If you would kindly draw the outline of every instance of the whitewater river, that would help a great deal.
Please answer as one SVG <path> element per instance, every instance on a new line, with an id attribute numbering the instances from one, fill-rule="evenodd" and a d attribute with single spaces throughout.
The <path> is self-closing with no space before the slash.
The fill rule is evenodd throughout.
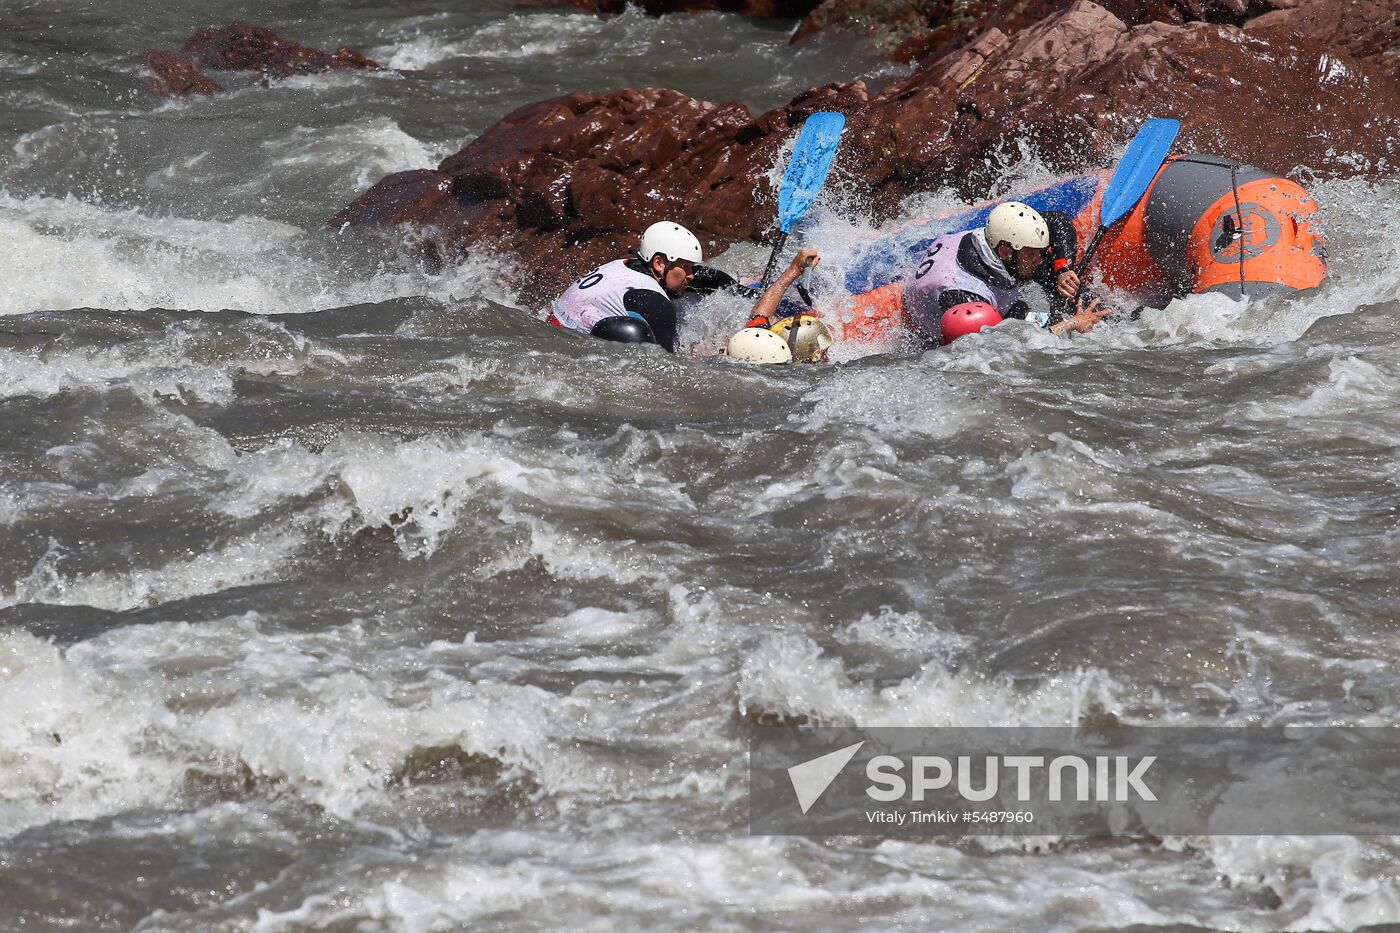
<path id="1" fill-rule="evenodd" d="M 171 102 L 145 91 L 139 56 L 209 23 L 205 4 L 7 0 L 0 12 L 0 756 L 0 930 L 562 930 L 1131 929 L 1338 930 L 1400 919 L 1400 844 L 1391 838 L 1175 837 L 1159 840 L 993 839 L 935 842 L 749 836 L 745 726 L 786 720 L 845 725 L 1072 725 L 1098 717 L 1172 725 L 1391 724 L 1400 713 L 1400 501 L 1396 452 L 1400 437 L 1400 246 L 1372 232 L 1400 184 L 1326 180 L 1311 187 L 1324 208 L 1333 280 L 1299 302 L 1195 298 L 1072 342 L 1012 325 L 944 352 L 841 358 L 839 365 L 768 369 L 589 342 L 541 325 L 484 257 L 434 278 L 389 252 L 336 241 L 324 221 L 385 172 L 435 164 L 515 106 L 567 91 L 657 85 L 764 109 L 825 81 L 894 74 L 856 43 L 790 49 L 789 28 L 722 15 L 604 20 L 505 3 L 228 3 L 220 10 L 324 49 L 348 43 L 399 71 L 299 77 L 265 88 L 231 75 L 227 95 Z M 850 191 L 819 208 L 811 235 L 833 267 L 869 230 Z M 695 311 L 686 342 L 709 347 L 743 314 L 722 302 Z M 746 246 L 719 261 L 741 273 L 763 258 Z M 1042 180 L 1031 162 L 1005 188 Z"/>

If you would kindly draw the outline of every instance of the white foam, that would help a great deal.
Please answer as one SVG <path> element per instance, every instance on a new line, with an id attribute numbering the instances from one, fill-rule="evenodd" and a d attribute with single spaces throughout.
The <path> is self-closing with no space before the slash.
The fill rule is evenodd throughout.
<path id="1" fill-rule="evenodd" d="M 42 354 L 12 353 L 0 358 L 0 398 L 27 396 L 43 398 L 87 388 L 102 388 L 122 382 L 144 397 L 171 397 L 182 401 L 226 405 L 233 400 L 233 381 L 227 370 L 222 368 L 177 365 L 178 354 L 172 345 L 170 355 L 160 358 L 143 357 L 129 346 L 83 347 L 66 352 L 49 351 Z"/>
<path id="2" fill-rule="evenodd" d="M 1309 417 L 1354 416 L 1367 409 L 1388 413 L 1394 410 L 1395 399 L 1400 388 L 1400 379 L 1397 374 L 1383 371 L 1379 366 L 1357 355 L 1331 358 L 1328 367 L 1328 381 L 1313 390 L 1297 407 L 1297 413 Z"/>
<path id="3" fill-rule="evenodd" d="M 105 677 L 84 665 L 71 663 L 58 648 L 22 631 L 0 629 L 0 764 L 7 778 L 0 786 L 0 838 L 55 819 L 85 819 L 167 800 L 182 772 L 176 764 L 158 757 L 145 757 L 136 752 L 151 731 L 168 731 L 175 718 L 161 703 L 159 697 L 132 689 L 123 679 Z"/>
<path id="4" fill-rule="evenodd" d="M 885 436 L 909 433 L 945 438 L 975 426 L 993 415 L 993 403 L 985 399 L 968 398 L 954 380 L 941 374 L 935 367 L 936 361 L 928 357 L 898 366 L 841 370 L 822 382 L 809 398 L 810 420 L 815 428 L 833 424 L 857 424 L 869 426 Z"/>
<path id="5" fill-rule="evenodd" d="M 555 794 L 593 786 L 613 772 L 582 755 L 552 748 L 554 736 L 569 734 L 577 715 L 572 702 L 531 686 L 466 680 L 443 671 L 423 669 L 421 652 L 378 645 L 359 623 L 308 635 L 261 631 L 256 614 L 207 624 L 169 623 L 117 629 L 62 651 L 21 631 L 0 632 L 0 700 L 8 713 L 0 722 L 0 756 L 10 775 L 0 795 L 0 833 L 55 819 L 94 817 L 144 805 L 170 805 L 189 767 L 208 768 L 211 762 L 242 762 L 256 779 L 280 781 L 311 802 L 347 817 L 382 800 L 392 776 L 416 749 L 448 746 L 499 761 L 508 780 L 526 774 Z"/>
<path id="6" fill-rule="evenodd" d="M 1091 849 L 1034 857 L 1022 849 L 999 857 L 939 844 L 887 841 L 871 846 L 771 838 L 675 841 L 634 826 L 607 833 L 594 826 L 591 835 L 488 830 L 475 833 L 469 843 L 438 849 L 411 864 L 383 862 L 362 868 L 368 885 L 347 896 L 320 889 L 291 909 L 260 914 L 259 931 L 370 924 L 383 928 L 422 931 L 488 924 L 508 917 L 517 923 L 597 931 L 633 926 L 660 929 L 720 929 L 772 925 L 925 927 L 935 915 L 940 929 L 1086 928 L 1203 923 L 1222 916 L 1232 928 L 1260 914 L 1222 912 L 1213 891 L 1200 891 L 1202 869 L 1159 860 L 1124 863 L 1123 849 Z"/>
<path id="7" fill-rule="evenodd" d="M 974 673 L 957 671 L 936 660 L 928 660 L 918 673 L 884 689 L 851 681 L 838 658 L 824 656 L 817 644 L 802 634 L 790 633 L 767 637 L 746 659 L 740 677 L 741 703 L 744 709 L 782 717 L 804 718 L 818 725 L 901 726 L 1074 726 L 1092 703 L 1107 709 L 1118 708 L 1118 689 L 1102 672 L 1074 671 L 1047 677 L 1032 686 L 1013 685 L 1009 679 L 989 679 Z"/>
<path id="8" fill-rule="evenodd" d="M 1390 868 L 1400 856 L 1400 840 L 1393 838 L 1212 836 L 1184 841 L 1206 852 L 1217 871 L 1230 882 L 1268 886 L 1282 902 L 1275 914 L 1279 922 L 1275 929 L 1347 931 L 1370 925 L 1393 923 L 1400 914 L 1400 880 Z"/>
<path id="9" fill-rule="evenodd" d="M 601 18 L 580 16 L 562 17 L 546 14 L 517 14 L 479 29 L 462 46 L 463 54 L 489 60 L 529 56 L 556 56 L 570 51 L 581 45 L 593 46 L 605 31 L 622 29 L 639 21 L 645 26 L 645 20 L 640 20 L 641 12 L 630 8 L 611 23 Z"/>
<path id="10" fill-rule="evenodd" d="M 165 415 L 159 419 L 165 437 L 182 437 L 183 470 L 155 459 L 141 472 L 82 491 L 56 483 L 0 485 L 0 518 L 12 525 L 37 508 L 57 508 L 77 497 L 119 500 L 132 496 L 178 495 L 186 485 L 215 483 L 220 490 L 209 508 L 239 519 L 270 518 L 240 538 L 203 552 L 128 571 L 69 572 L 69 549 L 55 541 L 25 576 L 0 593 L 0 607 L 30 602 L 131 609 L 245 585 L 282 580 L 307 544 L 373 528 L 392 528 L 402 555 L 409 558 L 429 558 L 460 528 L 462 509 L 488 501 L 499 513 L 500 527 L 523 526 L 530 535 L 525 549 L 501 553 L 479 572 L 489 577 L 541 558 L 550 572 L 569 579 L 665 580 L 671 569 L 662 557 L 642 553 L 625 541 L 600 541 L 553 517 L 551 504 L 568 501 L 575 509 L 612 511 L 612 501 L 600 492 L 616 486 L 615 467 L 659 506 L 693 511 L 694 505 L 674 482 L 646 472 L 636 473 L 625 462 L 614 466 L 582 452 L 539 451 L 500 435 L 431 436 L 403 442 L 367 432 L 345 431 L 317 454 L 286 438 L 254 452 L 236 452 L 215 433 L 196 426 L 183 416 Z M 91 459 L 96 450 L 51 451 L 49 457 Z M 191 475 L 188 468 L 197 462 L 203 469 Z"/>
<path id="11" fill-rule="evenodd" d="M 384 116 L 376 116 L 369 119 L 328 129 L 298 126 L 261 144 L 267 156 L 261 162 L 292 174 L 314 168 L 318 173 L 337 167 L 346 177 L 353 177 L 354 190 L 365 190 L 389 173 L 420 168 L 440 162 L 451 150 L 444 146 L 430 147 L 404 131 L 394 120 Z"/>
<path id="12" fill-rule="evenodd" d="M 948 666 L 976 644 L 973 638 L 953 632 L 943 630 L 918 613 L 900 612 L 885 607 L 874 613 L 864 613 L 859 620 L 845 625 L 835 635 L 842 643 L 867 645 L 893 651 L 923 656 L 932 655 Z"/>
<path id="13" fill-rule="evenodd" d="M 451 41 L 443 37 L 427 34 L 421 34 L 399 40 L 390 45 L 373 47 L 368 56 L 392 69 L 416 71 L 428 69 L 437 64 L 464 55 L 464 50 L 461 43 Z"/>
<path id="14" fill-rule="evenodd" d="M 444 277 L 430 277 L 416 271 L 394 272 L 372 269 L 352 275 L 324 264 L 316 238 L 297 227 L 251 215 L 221 221 L 150 215 L 134 209 L 100 207 L 73 196 L 16 198 L 0 188 L 0 249 L 12 257 L 9 273 L 0 283 L 0 314 L 88 307 L 115 309 L 170 308 L 208 310 L 232 309 L 263 313 L 304 312 L 426 294 L 450 301 L 455 294 L 478 295 L 511 302 L 514 295 L 502 287 L 496 260 L 474 260 L 455 267 Z"/>
<path id="15" fill-rule="evenodd" d="M 368 433 L 343 433 L 313 461 L 285 447 L 270 452 L 266 462 L 259 456 L 244 466 L 237 508 L 244 512 L 264 507 L 262 497 L 301 487 L 315 487 L 331 478 L 349 497 L 340 501 L 349 511 L 332 502 L 321 511 L 322 532 L 332 537 L 346 530 L 399 524 L 398 539 L 406 557 L 429 557 L 457 526 L 460 510 L 481 498 L 499 504 L 501 522 L 527 526 L 532 537 L 531 555 L 542 557 L 552 572 L 577 579 L 616 574 L 624 580 L 667 575 L 665 566 L 635 553 L 627 542 L 595 542 L 551 520 L 551 507 L 536 511 L 534 503 L 570 503 L 573 508 L 610 511 L 613 503 L 598 492 L 614 485 L 609 465 L 587 455 L 536 450 L 501 436 L 472 434 L 457 438 L 433 436 L 400 443 Z M 630 476 L 659 507 L 671 502 L 693 509 L 675 483 L 643 474 Z M 514 562 L 503 554 L 497 571 Z M 408 523 L 394 521 L 411 509 Z"/>
<path id="16" fill-rule="evenodd" d="M 605 642 L 631 635 L 650 622 L 650 614 L 643 612 L 620 612 L 585 606 L 560 617 L 551 618 L 540 626 L 539 633 L 565 639 L 570 643 L 592 643 Z"/>
<path id="17" fill-rule="evenodd" d="M 302 544 L 299 536 L 268 528 L 236 542 L 155 566 L 125 572 L 105 570 L 87 573 L 64 574 L 62 566 L 68 551 L 51 538 L 49 548 L 26 576 L 18 580 L 12 590 L 0 590 L 0 608 L 27 603 L 95 607 L 112 610 L 127 610 L 220 591 L 242 585 L 280 580 Z"/>

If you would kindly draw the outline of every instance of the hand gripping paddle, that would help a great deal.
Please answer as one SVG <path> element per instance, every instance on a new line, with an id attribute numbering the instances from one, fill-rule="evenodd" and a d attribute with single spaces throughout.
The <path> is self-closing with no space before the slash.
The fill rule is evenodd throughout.
<path id="1" fill-rule="evenodd" d="M 1131 141 L 1123 157 L 1118 164 L 1106 189 L 1101 203 L 1100 224 L 1076 271 L 1082 280 L 1103 236 L 1114 223 L 1133 209 L 1150 187 L 1167 155 L 1180 129 L 1180 121 L 1173 119 L 1154 118 L 1145 122 Z M 1078 305 L 1083 289 L 1082 283 L 1073 303 Z"/>
<path id="2" fill-rule="evenodd" d="M 841 113 L 819 112 L 809 116 L 803 125 L 786 168 L 779 192 L 778 221 L 780 230 L 759 287 L 760 293 L 772 282 L 781 249 L 795 224 L 803 217 L 817 197 L 834 161 L 845 119 Z"/>

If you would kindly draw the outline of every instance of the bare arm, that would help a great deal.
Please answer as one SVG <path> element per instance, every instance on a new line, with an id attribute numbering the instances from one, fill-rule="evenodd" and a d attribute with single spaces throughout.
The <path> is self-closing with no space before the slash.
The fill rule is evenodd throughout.
<path id="1" fill-rule="evenodd" d="M 812 250 L 800 250 L 785 271 L 763 293 L 753 311 L 751 319 L 755 320 L 761 318 L 765 320 L 771 319 L 785 293 L 799 278 L 808 265 L 815 267 L 820 261 L 817 253 Z"/>

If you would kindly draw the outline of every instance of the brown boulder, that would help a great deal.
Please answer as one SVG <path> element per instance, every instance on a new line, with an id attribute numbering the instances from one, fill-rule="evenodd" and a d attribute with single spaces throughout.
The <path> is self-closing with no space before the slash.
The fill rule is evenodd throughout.
<path id="1" fill-rule="evenodd" d="M 181 53 L 199 65 L 214 70 L 257 71 L 271 77 L 280 78 L 337 69 L 378 69 L 380 65 L 352 49 L 343 47 L 332 53 L 307 47 L 279 36 L 271 30 L 241 21 L 235 21 L 224 27 L 205 27 L 195 32 L 181 48 Z"/>
<path id="2" fill-rule="evenodd" d="M 248 71 L 260 73 L 264 80 L 336 69 L 377 69 L 381 66 L 353 49 L 343 47 L 331 53 L 307 47 L 279 36 L 270 30 L 240 21 L 234 21 L 227 26 L 201 28 L 184 43 L 179 55 L 166 50 L 148 50 L 145 54 L 145 63 L 152 76 L 150 86 L 154 92 L 171 96 L 214 93 L 225 89 L 201 71 L 199 67 L 229 71 Z"/>
<path id="3" fill-rule="evenodd" d="M 1129 25 L 1102 7 L 1080 0 L 1011 37 L 994 28 L 958 51 L 928 63 L 872 98 L 860 82 L 808 91 L 786 106 L 755 118 L 741 104 L 710 104 L 665 89 L 625 90 L 602 96 L 578 93 L 520 108 L 436 169 L 389 176 L 339 214 L 335 225 L 415 225 L 438 253 L 456 256 L 471 248 L 503 249 L 523 258 L 523 299 L 539 305 L 587 268 L 624 251 L 648 222 L 668 217 L 693 228 L 711 254 L 737 241 L 758 239 L 772 226 L 775 204 L 768 176 L 802 119 L 816 110 L 839 110 L 849 117 L 837 171 L 867 198 L 877 220 L 896 215 L 903 197 L 933 188 L 952 187 L 967 199 L 984 199 L 1017 160 L 1034 151 L 1051 169 L 1068 173 L 1107 164 L 1145 117 L 1173 115 L 1184 122 L 1178 149 L 1222 153 L 1282 174 L 1302 164 L 1318 175 L 1353 175 L 1400 161 L 1400 89 L 1377 67 L 1324 44 L 1205 23 Z"/>
<path id="4" fill-rule="evenodd" d="M 824 1 L 802 20 L 792 40 L 795 44 L 825 31 L 846 30 L 867 34 L 884 53 L 899 61 L 917 61 L 932 55 L 946 54 L 968 43 L 993 26 L 1009 33 L 1067 6 L 1070 0 L 1014 0 L 1010 3 L 991 0 L 831 0 Z"/>
<path id="5" fill-rule="evenodd" d="M 1252 19 L 1246 27 L 1249 31 L 1270 35 L 1284 41 L 1291 36 L 1307 37 L 1340 48 L 1354 57 L 1374 61 L 1393 78 L 1400 80 L 1400 6 L 1391 0 L 1293 0 L 1295 5 Z"/>
<path id="6" fill-rule="evenodd" d="M 886 55 L 900 61 L 917 61 L 951 52 L 993 27 L 1009 35 L 1047 16 L 1067 9 L 1074 0 L 823 0 L 800 24 L 792 40 L 797 43 L 825 30 L 854 30 L 869 34 Z M 1287 5 L 1297 0 L 1105 0 L 1104 7 L 1131 26 L 1156 21 L 1178 24 L 1195 21 L 1242 26 L 1250 18 Z"/>
<path id="7" fill-rule="evenodd" d="M 577 93 L 519 108 L 431 172 L 403 172 L 384 179 L 334 218 L 333 226 L 409 224 L 432 231 L 436 249 L 450 257 L 477 246 L 502 249 L 537 260 L 525 264 L 521 283 L 536 302 L 589 268 L 635 244 L 636 233 L 658 218 L 673 219 L 690 227 L 712 253 L 742 239 L 757 239 L 773 221 L 776 199 L 766 177 L 783 144 L 810 113 L 825 109 L 857 110 L 869 97 L 860 83 L 808 91 L 785 108 L 754 118 L 742 104 L 710 104 L 664 89 L 625 90 L 602 96 Z"/>
<path id="8" fill-rule="evenodd" d="M 680 12 L 724 12 L 772 18 L 798 19 L 808 14 L 817 4 L 819 0 L 555 0 L 565 2 L 590 12 L 604 14 L 615 14 L 623 12 L 629 4 L 643 9 L 646 14 L 654 16 Z M 528 5 L 542 5 L 541 0 L 528 0 Z"/>
<path id="9" fill-rule="evenodd" d="M 1323 174 L 1354 174 L 1397 159 L 1400 93 L 1380 70 L 1312 40 L 1274 39 L 1223 25 L 1151 23 L 1131 28 L 1102 7 L 1080 0 L 1068 9 L 1010 37 L 993 29 L 968 48 L 927 64 L 874 99 L 845 143 L 883 213 L 891 211 L 904 195 L 932 186 L 951 185 L 968 198 L 981 197 L 1026 143 L 1034 147 L 1053 170 L 1073 171 L 1104 162 L 1146 116 L 1173 116 L 1184 121 L 1179 147 L 1226 154 L 1283 173 L 1301 164 Z M 1363 115 L 1353 104 L 1357 99 L 1372 102 Z"/>
<path id="10" fill-rule="evenodd" d="M 144 56 L 144 62 L 151 75 L 149 86 L 154 93 L 169 96 L 207 95 L 222 91 L 223 86 L 209 78 L 190 61 L 167 50 L 149 49 Z"/>

